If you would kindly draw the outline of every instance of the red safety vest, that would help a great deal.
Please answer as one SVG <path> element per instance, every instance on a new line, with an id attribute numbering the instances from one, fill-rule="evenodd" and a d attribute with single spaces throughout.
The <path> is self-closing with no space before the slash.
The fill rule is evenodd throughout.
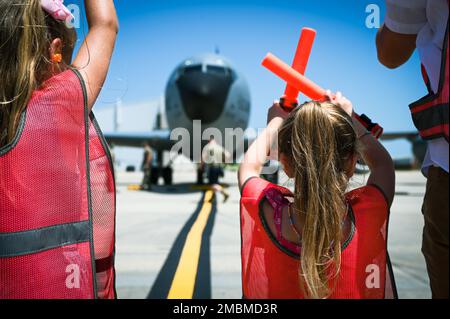
<path id="1" fill-rule="evenodd" d="M 447 22 L 447 28 L 443 46 L 441 69 L 439 88 L 437 93 L 433 93 L 429 84 L 429 80 L 424 67 L 422 65 L 422 73 L 430 93 L 426 96 L 410 105 L 410 110 L 412 114 L 413 121 L 422 138 L 426 140 L 431 140 L 444 137 L 449 142 L 449 58 L 448 45 L 449 41 L 448 24 Z"/>
<path id="2" fill-rule="evenodd" d="M 351 235 L 343 245 L 340 274 L 331 298 L 344 299 L 361 299 L 396 298 L 396 290 L 387 250 L 388 207 L 387 202 L 379 189 L 373 186 L 367 186 L 348 193 L 347 197 L 351 205 L 351 210 L 353 217 L 353 225 Z M 290 191 L 282 187 L 270 183 L 259 178 L 252 178 L 243 186 L 241 201 L 241 225 L 242 245 L 241 249 L 242 265 L 242 285 L 244 298 L 255 299 L 290 299 L 305 298 L 300 288 L 298 269 L 300 265 L 299 260 L 300 256 L 280 245 L 271 232 L 267 225 L 261 207 L 267 190 L 275 189 L 285 196 L 293 196 Z"/>
<path id="3" fill-rule="evenodd" d="M 0 299 L 53 299 L 116 298 L 114 262 L 115 242 L 115 184 L 111 158 L 108 147 L 93 115 L 88 113 L 85 84 L 77 71 L 68 70 L 46 81 L 41 88 L 34 92 L 25 111 L 22 115 L 16 137 L 11 144 L 0 149 Z"/>

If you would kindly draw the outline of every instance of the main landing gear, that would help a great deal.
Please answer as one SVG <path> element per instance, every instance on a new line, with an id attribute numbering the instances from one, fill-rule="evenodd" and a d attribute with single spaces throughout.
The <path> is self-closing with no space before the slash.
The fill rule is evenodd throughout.
<path id="1" fill-rule="evenodd" d="M 158 185 L 159 181 L 159 180 L 162 176 L 164 183 L 164 185 L 169 186 L 173 184 L 173 170 L 169 163 L 169 165 L 164 167 L 163 164 L 163 152 L 161 151 L 162 152 L 157 152 L 157 166 L 152 166 L 151 172 L 151 176 L 150 180 L 152 185 Z"/>

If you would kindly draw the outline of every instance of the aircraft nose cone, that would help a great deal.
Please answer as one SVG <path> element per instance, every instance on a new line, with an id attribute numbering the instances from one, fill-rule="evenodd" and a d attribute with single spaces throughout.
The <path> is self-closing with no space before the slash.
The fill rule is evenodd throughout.
<path id="1" fill-rule="evenodd" d="M 232 82 L 231 76 L 214 74 L 199 71 L 180 75 L 177 81 L 177 84 L 185 113 L 192 120 L 200 120 L 206 124 L 214 122 L 220 117 L 225 107 L 225 104 Z"/>
<path id="2" fill-rule="evenodd" d="M 206 96 L 212 95 L 210 94 L 211 90 L 209 86 L 210 85 L 204 84 L 202 85 L 201 86 L 199 91 L 199 95 Z"/>

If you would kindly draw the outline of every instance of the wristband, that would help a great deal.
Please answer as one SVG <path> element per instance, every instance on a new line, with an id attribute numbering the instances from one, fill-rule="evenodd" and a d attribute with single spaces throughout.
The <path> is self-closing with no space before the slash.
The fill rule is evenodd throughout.
<path id="1" fill-rule="evenodd" d="M 377 123 L 373 123 L 371 119 L 366 115 L 365 114 L 359 115 L 355 113 L 354 116 L 375 138 L 379 139 L 383 132 L 383 128 Z"/>

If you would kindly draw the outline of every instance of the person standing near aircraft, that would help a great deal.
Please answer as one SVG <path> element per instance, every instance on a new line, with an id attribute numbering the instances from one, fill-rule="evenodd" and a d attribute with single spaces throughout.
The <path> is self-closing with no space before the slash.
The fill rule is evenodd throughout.
<path id="1" fill-rule="evenodd" d="M 91 111 L 99 95 L 108 71 L 118 32 L 118 20 L 113 0 L 85 0 L 85 6 L 89 30 L 72 62 L 72 55 L 76 42 L 76 33 L 71 24 L 73 16 L 62 0 L 0 0 L 0 236 L 0 299 L 115 299 L 115 210 L 116 198 L 113 165 L 107 144 Z"/>
<path id="2" fill-rule="evenodd" d="M 203 148 L 202 155 L 202 164 L 206 166 L 208 171 L 208 179 L 209 183 L 213 188 L 216 192 L 220 192 L 224 197 L 224 202 L 228 201 L 229 195 L 224 188 L 224 187 L 220 185 L 219 180 L 224 174 L 223 166 L 225 162 L 230 156 L 229 152 L 226 151 L 225 148 L 220 145 L 215 141 L 214 137 L 211 137 L 207 145 Z"/>
<path id="3" fill-rule="evenodd" d="M 153 151 L 150 147 L 148 143 L 144 143 L 144 150 L 143 159 L 142 163 L 141 168 L 144 174 L 142 185 L 143 190 L 150 190 L 151 188 L 151 176 L 153 157 Z"/>
<path id="4" fill-rule="evenodd" d="M 427 178 L 427 187 L 422 209 L 425 222 L 423 237 L 422 251 L 425 257 L 433 298 L 448 298 L 449 294 L 449 165 L 449 79 L 448 30 L 449 0 L 386 0 L 386 16 L 384 24 L 378 33 L 376 41 L 379 61 L 388 68 L 394 69 L 406 63 L 410 58 L 413 52 L 417 49 L 422 65 L 422 73 L 429 92 L 426 97 L 410 105 L 414 123 L 421 135 L 429 144 L 422 169 L 424 174 Z"/>

